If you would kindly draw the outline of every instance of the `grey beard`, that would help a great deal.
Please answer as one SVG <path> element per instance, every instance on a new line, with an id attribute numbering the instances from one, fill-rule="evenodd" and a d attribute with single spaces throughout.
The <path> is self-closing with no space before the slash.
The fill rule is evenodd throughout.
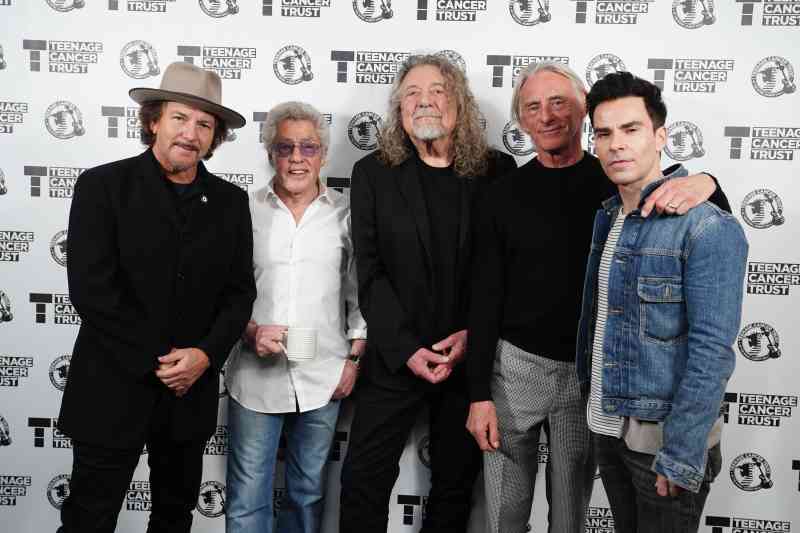
<path id="1" fill-rule="evenodd" d="M 435 140 L 445 136 L 444 128 L 440 125 L 415 125 L 413 128 L 413 134 L 418 140 L 429 141 Z"/>

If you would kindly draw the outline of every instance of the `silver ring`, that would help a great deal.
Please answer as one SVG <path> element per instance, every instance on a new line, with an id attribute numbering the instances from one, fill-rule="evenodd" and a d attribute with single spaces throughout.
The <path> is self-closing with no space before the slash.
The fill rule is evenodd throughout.
<path id="1" fill-rule="evenodd" d="M 668 202 L 667 207 L 674 209 L 675 210 L 679 209 L 677 208 L 679 207 L 671 203 L 669 203 Z"/>

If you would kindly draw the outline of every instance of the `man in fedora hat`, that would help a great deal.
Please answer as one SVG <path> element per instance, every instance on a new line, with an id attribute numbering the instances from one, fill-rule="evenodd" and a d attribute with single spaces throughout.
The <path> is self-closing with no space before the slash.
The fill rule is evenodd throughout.
<path id="1" fill-rule="evenodd" d="M 140 105 L 141 136 L 148 149 L 141 155 L 86 170 L 77 181 L 70 211 L 68 277 L 71 301 L 82 318 L 57 427 L 73 439 L 73 462 L 69 496 L 61 508 L 62 533 L 111 532 L 145 444 L 150 473 L 151 509 L 147 532 L 189 532 L 200 486 L 204 445 L 216 428 L 219 374 L 227 356 L 249 319 L 254 298 L 251 221 L 245 192 L 208 172 L 202 163 L 226 137 L 229 129 L 244 126 L 244 117 L 221 105 L 221 82 L 217 75 L 186 63 L 174 63 L 166 69 L 159 89 L 135 88 L 128 93 Z"/>

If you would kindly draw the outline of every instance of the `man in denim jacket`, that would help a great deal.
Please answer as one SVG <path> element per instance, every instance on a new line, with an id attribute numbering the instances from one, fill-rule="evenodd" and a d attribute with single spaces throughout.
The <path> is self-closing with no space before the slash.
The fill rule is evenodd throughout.
<path id="1" fill-rule="evenodd" d="M 577 369 L 582 385 L 590 390 L 586 416 L 594 437 L 596 457 L 615 521 L 616 533 L 696 532 L 710 485 L 720 468 L 720 405 L 736 360 L 732 347 L 740 323 L 743 281 L 748 246 L 741 227 L 731 215 L 706 202 L 682 216 L 674 216 L 679 206 L 669 206 L 665 214 L 642 217 L 640 209 L 649 194 L 667 179 L 687 174 L 681 166 L 670 167 L 666 176 L 660 172 L 660 153 L 666 142 L 666 109 L 658 87 L 627 72 L 611 74 L 595 84 L 586 99 L 594 130 L 596 151 L 605 172 L 620 193 L 606 201 L 597 213 L 585 280 L 577 352 Z"/>

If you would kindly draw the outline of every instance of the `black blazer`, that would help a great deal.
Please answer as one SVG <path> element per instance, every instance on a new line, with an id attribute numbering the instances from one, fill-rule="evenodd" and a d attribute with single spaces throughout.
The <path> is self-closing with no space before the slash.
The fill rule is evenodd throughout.
<path id="1" fill-rule="evenodd" d="M 155 404 L 167 388 L 154 376 L 158 357 L 167 354 L 171 348 L 198 347 L 209 356 L 211 367 L 197 380 L 184 397 L 169 401 L 173 435 L 180 439 L 197 439 L 210 437 L 216 426 L 219 371 L 250 317 L 255 294 L 252 255 L 252 230 L 246 192 L 208 172 L 200 162 L 196 182 L 199 192 L 190 196 L 187 221 L 180 224 L 173 194 L 150 150 L 138 156 L 84 171 L 76 183 L 70 213 L 68 233 L 68 275 L 70 299 L 83 320 L 75 344 L 57 427 L 74 439 L 114 448 L 130 448 L 142 446 Z"/>
<path id="2" fill-rule="evenodd" d="M 351 217 L 359 290 L 359 306 L 369 328 L 368 350 L 364 361 L 364 373 L 369 379 L 386 384 L 406 382 L 407 387 L 421 381 L 404 366 L 415 350 L 441 340 L 433 337 L 434 309 L 433 295 L 438 294 L 433 285 L 430 224 L 436 221 L 428 214 L 415 156 L 398 165 L 390 168 L 379 160 L 375 152 L 356 162 L 351 176 Z M 465 329 L 469 295 L 467 291 L 471 256 L 471 218 L 472 204 L 484 184 L 516 168 L 513 157 L 493 150 L 488 175 L 465 179 L 468 186 L 461 189 L 461 219 L 457 270 L 459 278 L 457 285 L 459 306 L 458 315 L 459 329 Z"/>

